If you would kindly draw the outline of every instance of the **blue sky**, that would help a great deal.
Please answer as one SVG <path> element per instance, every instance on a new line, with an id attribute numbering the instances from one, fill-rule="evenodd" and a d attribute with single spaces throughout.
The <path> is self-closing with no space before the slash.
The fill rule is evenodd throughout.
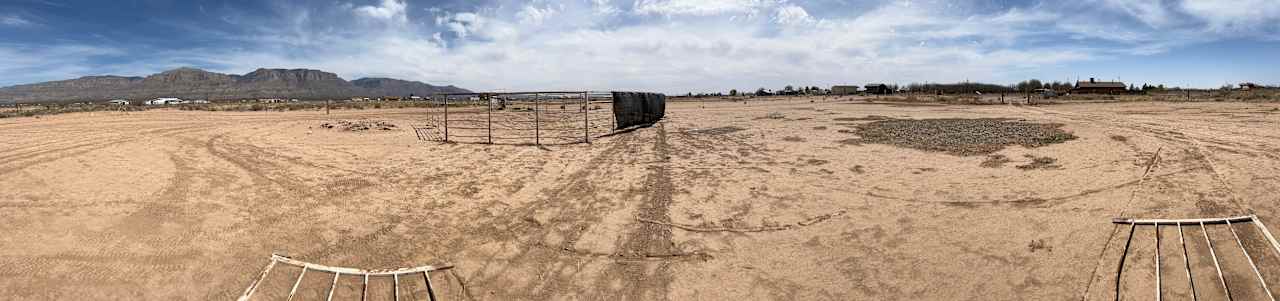
<path id="1" fill-rule="evenodd" d="M 1030 78 L 1064 81 L 1091 77 L 1176 86 L 1211 87 L 1246 81 L 1280 85 L 1280 0 L 1205 0 L 1159 1 L 1109 0 L 1044 1 L 674 0 L 459 1 L 368 0 L 119 1 L 7 0 L 0 2 L 0 86 L 106 74 L 140 76 L 185 66 L 241 75 L 259 67 L 323 69 L 347 78 L 385 76 L 485 90 L 649 90 L 674 93 L 778 88 L 789 84 L 822 86 L 872 82 L 942 82 L 971 81 L 1010 83 Z"/>

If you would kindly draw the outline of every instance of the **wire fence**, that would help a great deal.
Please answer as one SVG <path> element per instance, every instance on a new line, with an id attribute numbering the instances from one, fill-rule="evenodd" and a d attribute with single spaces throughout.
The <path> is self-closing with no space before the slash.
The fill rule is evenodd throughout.
<path id="1" fill-rule="evenodd" d="M 420 140 L 463 143 L 547 145 L 589 143 L 592 138 L 611 133 L 616 126 L 613 111 L 612 95 L 608 93 L 549 91 L 545 92 L 491 93 L 441 94 L 432 96 L 429 100 L 427 117 L 413 127 Z"/>

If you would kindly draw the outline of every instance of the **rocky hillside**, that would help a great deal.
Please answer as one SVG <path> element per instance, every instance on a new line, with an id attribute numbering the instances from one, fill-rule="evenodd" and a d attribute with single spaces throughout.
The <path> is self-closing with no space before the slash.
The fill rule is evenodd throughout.
<path id="1" fill-rule="evenodd" d="M 112 99 L 124 99 L 141 100 L 162 97 L 176 97 L 188 99 L 208 99 L 212 100 L 266 98 L 339 99 L 359 96 L 366 97 L 421 95 L 437 93 L 464 93 L 468 90 L 452 86 L 435 86 L 420 82 L 383 78 L 365 78 L 347 82 L 333 73 L 316 70 L 300 69 L 259 69 L 244 75 L 221 74 L 192 68 L 180 68 L 145 77 L 89 76 L 77 79 L 22 85 L 0 88 L 0 102 L 102 101 Z"/>

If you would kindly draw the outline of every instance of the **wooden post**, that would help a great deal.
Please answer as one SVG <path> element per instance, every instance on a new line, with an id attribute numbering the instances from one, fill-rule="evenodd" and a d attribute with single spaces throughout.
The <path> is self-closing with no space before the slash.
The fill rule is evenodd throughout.
<path id="1" fill-rule="evenodd" d="M 540 146 L 540 115 L 539 110 L 540 94 L 535 93 L 535 101 L 534 105 L 535 117 L 535 144 Z"/>
<path id="2" fill-rule="evenodd" d="M 582 105 L 584 120 L 584 141 L 590 144 L 590 132 L 589 113 L 588 115 L 589 109 L 589 92 L 584 92 L 583 95 L 583 107 Z"/>
<path id="3" fill-rule="evenodd" d="M 325 109 L 326 115 L 330 115 L 330 104 L 331 100 L 327 99 L 326 100 L 325 105 Z"/>

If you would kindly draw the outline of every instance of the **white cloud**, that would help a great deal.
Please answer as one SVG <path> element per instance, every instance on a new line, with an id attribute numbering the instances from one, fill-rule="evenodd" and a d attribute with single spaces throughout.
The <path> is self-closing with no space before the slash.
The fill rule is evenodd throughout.
<path id="1" fill-rule="evenodd" d="M 821 85 L 868 82 L 961 81 L 1014 82 L 1043 68 L 1108 57 L 1152 54 L 1218 37 L 1196 33 L 1272 27 L 1276 20 L 1272 7 L 1245 11 L 1212 6 L 1207 0 L 1169 5 L 1117 0 L 1086 0 L 1107 2 L 1099 11 L 1068 10 L 1054 4 L 971 13 L 951 6 L 955 3 L 893 2 L 844 15 L 832 14 L 813 4 L 780 0 L 637 0 L 628 12 L 608 0 L 495 4 L 466 10 L 418 7 L 395 0 L 384 0 L 372 6 L 341 4 L 330 8 L 338 15 L 315 10 L 281 10 L 276 18 L 242 19 L 234 25 L 248 27 L 250 35 L 199 32 L 203 35 L 241 42 L 234 47 L 187 49 L 153 54 L 159 58 L 123 70 L 138 76 L 177 64 L 215 66 L 216 72 L 243 73 L 259 67 L 312 68 L 335 72 L 349 79 L 367 76 L 387 76 L 483 90 L 612 89 L 670 92 L 743 90 L 792 84 Z M 5 59 L 23 58 L 23 70 L 41 69 L 32 66 L 78 66 L 84 62 L 58 61 L 39 63 L 40 56 L 0 52 L 0 73 L 13 74 Z M 406 22 L 420 13 L 435 22 Z M 1279 0 L 1246 0 L 1262 6 Z M 1178 19 L 1188 15 L 1204 20 L 1198 23 Z M 1118 14 L 1133 19 L 1114 20 Z"/>
<path id="2" fill-rule="evenodd" d="M 14 84 L 75 78 L 87 75 L 108 73 L 105 68 L 94 67 L 90 60 L 103 56 L 116 56 L 127 53 L 121 49 L 78 44 L 58 45 L 43 45 L 39 47 L 29 47 L 13 45 L 0 44 L 0 74 L 5 74 L 0 79 L 0 87 Z"/>
<path id="3" fill-rule="evenodd" d="M 539 8 L 532 5 L 527 5 L 516 15 L 523 24 L 540 25 L 546 20 L 556 16 L 557 10 L 549 6 Z"/>
<path id="4" fill-rule="evenodd" d="M 634 6 L 634 12 L 641 14 L 655 14 L 672 16 L 677 15 L 705 16 L 723 14 L 732 14 L 755 13 L 762 9 L 777 5 L 779 1 L 759 0 L 638 0 Z"/>
<path id="5" fill-rule="evenodd" d="M 1147 25 L 1154 28 L 1159 28 L 1167 26 L 1173 22 L 1174 15 L 1169 9 L 1165 7 L 1162 1 L 1144 0 L 1104 0 L 1103 2 L 1111 7 L 1121 10 L 1130 15 L 1136 18 Z M 1190 0 L 1193 1 L 1201 1 L 1199 0 Z"/>
<path id="6" fill-rule="evenodd" d="M 0 15 L 0 24 L 8 26 L 21 27 L 30 26 L 35 23 L 21 16 L 12 14 L 8 14 L 6 15 Z"/>
<path id="7" fill-rule="evenodd" d="M 774 16 L 774 21 L 780 24 L 787 25 L 806 25 L 813 24 L 817 22 L 804 8 L 794 5 L 786 5 L 788 6 L 781 7 Z"/>
<path id="8" fill-rule="evenodd" d="M 1225 32 L 1238 32 L 1248 34 L 1261 34 L 1260 30 L 1264 30 L 1266 25 L 1275 26 L 1280 20 L 1280 0 L 1234 0 L 1230 1 L 1212 0 L 1188 0 L 1181 3 L 1181 8 L 1189 14 L 1207 22 L 1211 30 Z"/>
<path id="9" fill-rule="evenodd" d="M 406 10 L 407 4 L 399 0 L 383 0 L 379 6 L 361 6 L 354 9 L 359 14 L 369 17 L 382 20 L 398 22 L 402 23 L 407 21 Z"/>
<path id="10" fill-rule="evenodd" d="M 768 9 L 771 18 L 754 22 L 726 22 L 704 18 L 678 21 L 656 21 L 612 27 L 593 27 L 609 16 L 592 14 L 598 3 L 559 6 L 521 6 L 504 13 L 500 10 L 440 12 L 432 26 L 417 28 L 366 28 L 343 35 L 310 32 L 314 45 L 343 44 L 347 47 L 315 47 L 304 56 L 286 56 L 273 49 L 209 50 L 190 55 L 226 66 L 227 72 L 243 72 L 262 66 L 321 68 L 347 76 L 390 76 L 442 84 L 453 84 L 478 90 L 613 89 L 675 92 L 741 89 L 799 84 L 823 85 L 876 81 L 903 82 L 926 79 L 933 81 L 994 80 L 1009 70 L 1091 59 L 1091 50 L 1071 47 L 1010 48 L 1005 41 L 1036 33 L 1028 27 L 1039 27 L 1045 14 L 1015 11 L 976 17 L 946 15 L 922 6 L 888 5 L 855 18 L 818 21 L 799 5 L 783 4 Z M 701 8 L 690 8 L 695 12 L 748 12 L 740 8 Z M 780 25 L 789 25 L 786 34 L 760 34 Z M 596 18 L 593 23 L 570 18 Z M 359 37 L 360 43 L 345 43 L 353 37 Z M 301 35 L 281 30 L 282 35 Z"/>
<path id="11" fill-rule="evenodd" d="M 612 16 L 620 13 L 620 9 L 612 5 L 609 0 L 591 0 L 593 13 L 597 15 Z"/>

